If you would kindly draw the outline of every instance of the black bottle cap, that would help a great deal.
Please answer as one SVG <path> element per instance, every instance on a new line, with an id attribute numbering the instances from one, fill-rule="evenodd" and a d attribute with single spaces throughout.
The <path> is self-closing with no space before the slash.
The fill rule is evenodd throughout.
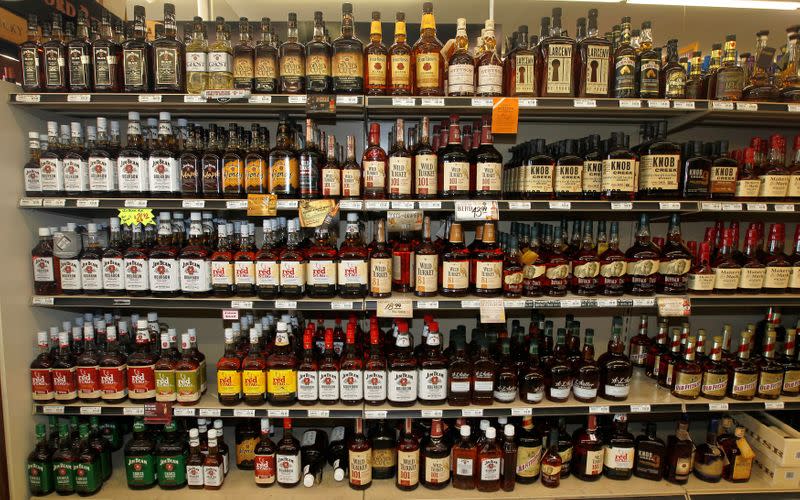
<path id="1" fill-rule="evenodd" d="M 736 41 L 736 35 L 734 34 L 730 34 L 726 36 L 726 41 Z"/>
<path id="2" fill-rule="evenodd" d="M 428 14 L 433 12 L 433 3 L 431 2 L 425 2 L 423 5 L 423 13 L 424 13 Z"/>
<path id="3" fill-rule="evenodd" d="M 397 12 L 396 15 L 396 21 L 405 21 L 405 13 L 403 12 Z"/>
<path id="4" fill-rule="evenodd" d="M 526 25 L 520 25 L 517 31 L 520 33 L 524 33 L 527 34 L 528 32 L 528 26 Z"/>
<path id="5" fill-rule="evenodd" d="M 761 30 L 756 33 L 756 36 L 760 37 L 763 36 L 768 36 L 770 32 L 769 30 Z"/>
<path id="6" fill-rule="evenodd" d="M 641 26 L 641 29 L 651 29 L 652 27 L 652 22 L 650 21 L 644 21 Z"/>
<path id="7" fill-rule="evenodd" d="M 554 18 L 558 17 L 559 19 L 562 15 L 562 9 L 558 7 L 556 7 L 552 9 L 552 17 Z"/>
<path id="8" fill-rule="evenodd" d="M 348 14 L 352 14 L 353 10 L 353 7 L 351 3 L 343 3 L 342 6 L 342 12 Z"/>

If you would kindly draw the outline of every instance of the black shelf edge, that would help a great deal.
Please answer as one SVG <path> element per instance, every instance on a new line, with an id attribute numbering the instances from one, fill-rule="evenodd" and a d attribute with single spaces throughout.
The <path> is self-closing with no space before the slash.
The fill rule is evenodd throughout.
<path id="1" fill-rule="evenodd" d="M 292 300 L 286 299 L 264 300 L 253 298 L 172 298 L 142 297 L 119 297 L 76 295 L 61 295 L 57 296 L 32 296 L 31 305 L 39 307 L 90 308 L 97 307 L 174 309 L 207 310 L 220 311 L 224 309 L 289 310 L 312 311 L 345 310 L 359 311 L 363 310 L 363 301 L 358 299 L 352 300 L 335 298 L 324 300 L 304 299 Z"/>

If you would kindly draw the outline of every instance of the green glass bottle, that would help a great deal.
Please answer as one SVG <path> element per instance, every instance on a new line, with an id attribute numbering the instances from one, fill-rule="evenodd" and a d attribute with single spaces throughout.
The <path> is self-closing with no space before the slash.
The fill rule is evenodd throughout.
<path id="1" fill-rule="evenodd" d="M 144 420 L 138 417 L 134 422 L 133 431 L 133 436 L 130 441 L 126 444 L 124 452 L 127 483 L 130 489 L 147 489 L 153 487 L 156 483 L 156 466 L 154 454 L 155 444 L 146 431 Z"/>
<path id="2" fill-rule="evenodd" d="M 27 470 L 28 482 L 31 495 L 38 496 L 42 496 L 51 493 L 54 489 L 54 479 L 52 463 L 52 452 L 48 443 L 45 424 L 37 424 L 35 428 L 36 444 L 34 449 L 28 457 L 27 464 Z"/>
<path id="3" fill-rule="evenodd" d="M 186 468 L 186 460 L 188 455 L 188 451 L 185 440 L 180 438 L 177 431 L 176 423 L 173 421 L 164 426 L 164 431 L 155 451 L 157 467 L 157 475 L 159 487 L 163 489 L 179 489 L 187 485 Z"/>
<path id="4" fill-rule="evenodd" d="M 68 425 L 66 424 L 59 424 L 58 443 L 58 449 L 53 453 L 52 462 L 54 477 L 54 483 L 56 492 L 62 495 L 71 494 L 75 492 L 75 463 L 77 460 L 77 455 L 73 448 Z"/>
<path id="5" fill-rule="evenodd" d="M 99 491 L 103 483 L 102 468 L 100 454 L 95 451 L 90 442 L 90 433 L 88 424 L 79 424 L 79 443 L 77 460 L 75 464 L 75 492 L 82 496 L 86 496 L 91 495 Z"/>
<path id="6" fill-rule="evenodd" d="M 111 443 L 103 437 L 99 421 L 99 417 L 93 415 L 90 419 L 90 434 L 89 441 L 91 446 L 100 456 L 102 478 L 104 482 L 110 478 L 113 468 L 111 455 L 112 447 Z"/>

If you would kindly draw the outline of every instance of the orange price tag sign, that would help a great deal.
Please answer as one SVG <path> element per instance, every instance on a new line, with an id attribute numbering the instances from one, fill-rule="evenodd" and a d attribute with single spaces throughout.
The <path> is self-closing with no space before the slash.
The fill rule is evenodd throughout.
<path id="1" fill-rule="evenodd" d="M 247 216 L 277 216 L 277 196 L 273 194 L 248 194 L 247 203 Z"/>
<path id="2" fill-rule="evenodd" d="M 492 134 L 515 134 L 518 132 L 519 112 L 519 99 L 510 97 L 493 98 L 492 119 Z"/>

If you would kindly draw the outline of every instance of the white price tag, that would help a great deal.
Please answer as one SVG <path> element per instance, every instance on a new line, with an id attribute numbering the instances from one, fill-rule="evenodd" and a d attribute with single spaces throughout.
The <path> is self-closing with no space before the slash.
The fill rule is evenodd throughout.
<path id="1" fill-rule="evenodd" d="M 464 309 L 476 309 L 480 307 L 480 301 L 478 300 L 461 300 L 461 307 Z"/>
<path id="2" fill-rule="evenodd" d="M 277 200 L 276 207 L 278 209 L 297 209 L 298 207 L 298 200 Z"/>
<path id="3" fill-rule="evenodd" d="M 538 100 L 534 98 L 519 98 L 519 107 L 521 108 L 525 108 L 538 107 Z"/>
<path id="4" fill-rule="evenodd" d="M 619 107 L 622 108 L 641 108 L 641 100 L 637 99 L 620 99 L 619 102 Z"/>
<path id="5" fill-rule="evenodd" d="M 113 305 L 118 306 L 129 306 L 130 304 L 130 299 L 124 298 L 114 298 L 113 301 Z"/>
<path id="6" fill-rule="evenodd" d="M 574 99 L 573 106 L 577 108 L 595 108 L 597 105 L 595 99 L 579 98 L 581 99 Z"/>
<path id="7" fill-rule="evenodd" d="M 64 414 L 64 409 L 66 408 L 62 405 L 44 405 L 42 409 L 44 414 Z"/>
<path id="8" fill-rule="evenodd" d="M 101 200 L 95 199 L 78 199 L 76 202 L 76 206 L 79 208 L 95 208 L 99 207 L 99 201 Z"/>
<path id="9" fill-rule="evenodd" d="M 712 109 L 715 110 L 733 110 L 734 108 L 734 102 L 732 101 L 718 101 L 714 100 L 716 101 L 712 101 Z"/>
<path id="10" fill-rule="evenodd" d="M 370 210 L 386 210 L 390 209 L 390 201 L 365 201 L 364 203 L 365 209 Z"/>
<path id="11" fill-rule="evenodd" d="M 483 409 L 481 408 L 463 408 L 461 412 L 463 417 L 482 417 L 483 415 Z"/>
<path id="12" fill-rule="evenodd" d="M 182 202 L 182 208 L 196 209 L 200 209 L 205 208 L 205 200 L 191 199 L 183 199 Z"/>
<path id="13" fill-rule="evenodd" d="M 43 203 L 42 198 L 21 198 L 19 205 L 21 207 L 41 207 Z"/>
<path id="14" fill-rule="evenodd" d="M 392 105 L 395 106 L 411 107 L 415 106 L 415 98 L 407 97 L 393 97 L 392 100 Z"/>
<path id="15" fill-rule="evenodd" d="M 791 204 L 776 204 L 774 207 L 776 212 L 794 212 L 795 210 L 795 205 Z"/>
<path id="16" fill-rule="evenodd" d="M 443 414 L 442 410 L 439 410 L 434 409 L 430 410 L 421 410 L 421 417 L 424 418 L 441 418 Z"/>
<path id="17" fill-rule="evenodd" d="M 336 100 L 336 105 L 349 105 L 358 104 L 358 96 L 337 95 Z"/>
<path id="18" fill-rule="evenodd" d="M 662 210 L 680 210 L 681 206 L 680 202 L 659 202 L 659 209 Z"/>
<path id="19" fill-rule="evenodd" d="M 561 299 L 561 307 L 564 308 L 579 308 L 581 305 L 581 300 L 579 299 Z"/>
<path id="20" fill-rule="evenodd" d="M 758 111 L 758 105 L 757 103 L 749 102 L 736 102 L 736 109 L 740 111 L 748 111 L 753 112 Z"/>
<path id="21" fill-rule="evenodd" d="M 162 95 L 158 94 L 139 94 L 138 97 L 138 102 L 143 103 L 162 103 Z"/>
<path id="22" fill-rule="evenodd" d="M 364 417 L 367 419 L 386 419 L 388 412 L 385 410 L 364 410 Z"/>
<path id="23" fill-rule="evenodd" d="M 632 404 L 631 403 L 630 408 L 631 413 L 649 413 L 651 410 L 651 405 L 649 404 Z"/>
<path id="24" fill-rule="evenodd" d="M 439 300 L 417 300 L 417 309 L 420 310 L 439 309 Z"/>
<path id="25" fill-rule="evenodd" d="M 651 108 L 670 108 L 670 101 L 666 99 L 648 99 L 648 107 Z"/>
<path id="26" fill-rule="evenodd" d="M 267 411 L 268 417 L 288 417 L 289 415 L 289 410 L 287 409 L 268 409 Z"/>
<path id="27" fill-rule="evenodd" d="M 364 203 L 360 200 L 341 200 L 339 203 L 339 208 L 342 210 L 361 210 Z"/>
<path id="28" fill-rule="evenodd" d="M 15 99 L 16 102 L 31 103 L 36 103 L 40 102 L 41 98 L 40 94 L 16 94 Z"/>
<path id="29" fill-rule="evenodd" d="M 288 98 L 288 103 L 293 104 L 306 104 L 307 100 L 307 96 L 305 95 L 290 95 Z"/>
<path id="30" fill-rule="evenodd" d="M 611 202 L 611 209 L 614 210 L 631 210 L 633 207 L 633 203 L 631 202 Z"/>
<path id="31" fill-rule="evenodd" d="M 455 217 L 456 221 L 470 221 L 477 220 L 481 221 L 492 220 L 498 220 L 499 216 L 497 201 L 491 200 L 484 201 L 455 201 Z"/>
<path id="32" fill-rule="evenodd" d="M 205 103 L 206 99 L 201 95 L 198 95 L 188 94 L 183 96 L 183 99 L 184 103 Z"/>
<path id="33" fill-rule="evenodd" d="M 504 307 L 507 309 L 522 309 L 526 308 L 526 303 L 527 303 L 525 299 L 504 299 Z"/>
<path id="34" fill-rule="evenodd" d="M 701 205 L 701 210 L 706 211 L 721 211 L 721 203 L 717 202 L 702 202 Z"/>
<path id="35" fill-rule="evenodd" d="M 247 200 L 230 200 L 226 202 L 226 209 L 233 210 L 242 210 L 247 209 L 247 204 L 248 206 Z"/>
<path id="36" fill-rule="evenodd" d="M 722 211 L 742 211 L 743 206 L 742 203 L 722 203 Z"/>
<path id="37" fill-rule="evenodd" d="M 314 410 L 311 409 L 307 410 L 307 416 L 310 418 L 329 418 L 330 414 L 330 410 Z"/>
<path id="38" fill-rule="evenodd" d="M 147 208 L 147 199 L 126 199 L 124 203 L 125 208 Z"/>
<path id="39" fill-rule="evenodd" d="M 571 208 L 571 202 L 565 201 L 550 201 L 548 204 L 549 208 L 553 210 L 570 210 Z"/>
<path id="40" fill-rule="evenodd" d="M 441 201 L 424 201 L 420 200 L 422 201 L 418 201 L 418 205 L 419 209 L 424 210 L 439 210 L 442 206 Z"/>
<path id="41" fill-rule="evenodd" d="M 442 107 L 446 104 L 444 98 L 430 98 L 423 97 L 421 100 L 421 106 L 431 106 Z"/>
<path id="42" fill-rule="evenodd" d="M 767 204 L 765 203 L 747 203 L 747 210 L 750 211 L 767 211 Z"/>
<path id="43" fill-rule="evenodd" d="M 177 417 L 194 417 L 196 413 L 194 408 L 189 408 L 179 407 L 175 406 L 177 407 L 173 407 L 173 415 Z"/>
<path id="44" fill-rule="evenodd" d="M 331 303 L 331 310 L 352 310 L 354 305 L 352 301 L 347 301 L 333 300 Z"/>
<path id="45" fill-rule="evenodd" d="M 681 109 L 694 110 L 695 108 L 695 101 L 677 100 L 673 102 L 673 108 L 677 109 Z"/>
<path id="46" fill-rule="evenodd" d="M 532 408 L 528 407 L 524 408 L 511 408 L 511 415 L 514 416 L 531 416 L 533 412 L 532 413 Z"/>
<path id="47" fill-rule="evenodd" d="M 530 210 L 531 206 L 530 202 L 509 201 L 508 204 L 508 209 L 511 210 Z"/>
<path id="48" fill-rule="evenodd" d="M 480 299 L 480 318 L 482 323 L 506 323 L 504 302 L 502 298 L 496 299 Z"/>
<path id="49" fill-rule="evenodd" d="M 656 303 L 655 298 L 633 298 L 632 303 L 633 307 L 653 307 Z"/>
<path id="50" fill-rule="evenodd" d="M 81 415 L 100 415 L 102 411 L 101 407 L 97 406 L 83 406 L 85 407 L 81 407 L 79 411 Z"/>
<path id="51" fill-rule="evenodd" d="M 727 411 L 729 407 L 728 403 L 710 403 L 708 404 L 709 408 L 709 411 Z"/>
<path id="52" fill-rule="evenodd" d="M 493 105 L 493 99 L 489 98 L 472 98 L 471 101 L 471 106 L 474 107 L 492 107 Z"/>
<path id="53" fill-rule="evenodd" d="M 222 319 L 225 320 L 230 320 L 235 321 L 239 320 L 239 311 L 235 309 L 223 309 L 222 314 Z"/>
<path id="54" fill-rule="evenodd" d="M 233 416 L 236 417 L 255 417 L 255 414 L 256 410 L 254 409 L 234 409 L 233 412 Z"/>
<path id="55" fill-rule="evenodd" d="M 800 112 L 800 104 L 787 104 L 787 111 L 790 112 Z"/>
<path id="56" fill-rule="evenodd" d="M 610 412 L 610 410 L 609 406 L 603 405 L 597 406 L 599 405 L 593 405 L 588 408 L 590 409 L 589 410 L 590 414 L 606 414 Z"/>
<path id="57" fill-rule="evenodd" d="M 144 414 L 144 406 L 140 406 L 136 407 L 127 407 L 123 408 L 123 415 L 128 416 L 143 416 Z"/>
<path id="58" fill-rule="evenodd" d="M 32 299 L 32 304 L 35 305 L 53 305 L 54 303 L 54 298 L 52 297 L 44 297 L 34 296 Z"/>
<path id="59" fill-rule="evenodd" d="M 221 410 L 216 408 L 200 408 L 199 411 L 199 416 L 202 417 L 220 417 L 221 413 Z"/>
<path id="60" fill-rule="evenodd" d="M 89 94 L 68 94 L 67 97 L 67 102 L 91 102 L 91 95 Z"/>
<path id="61" fill-rule="evenodd" d="M 45 198 L 43 201 L 43 206 L 46 207 L 65 207 L 66 203 L 66 200 L 62 198 Z"/>
<path id="62" fill-rule="evenodd" d="M 766 410 L 779 410 L 784 409 L 784 402 L 782 401 L 765 401 L 764 404 Z"/>
<path id="63" fill-rule="evenodd" d="M 393 318 L 413 318 L 413 304 L 412 300 L 406 299 L 377 299 L 376 309 L 378 317 Z"/>
<path id="64" fill-rule="evenodd" d="M 597 301 L 597 306 L 598 308 L 603 307 L 617 307 L 618 305 L 618 299 L 604 298 L 598 298 Z"/>
<path id="65" fill-rule="evenodd" d="M 232 301 L 231 302 L 231 308 L 234 309 L 252 309 L 253 307 L 253 301 L 234 300 Z"/>
<path id="66" fill-rule="evenodd" d="M 657 301 L 658 305 L 659 316 L 664 317 L 676 317 L 689 316 L 691 312 L 691 304 L 689 299 L 684 297 L 658 297 Z"/>
<path id="67" fill-rule="evenodd" d="M 249 97 L 248 102 L 252 104 L 272 104 L 272 95 L 266 95 L 256 94 Z"/>
<path id="68" fill-rule="evenodd" d="M 394 210 L 414 210 L 414 201 L 391 201 L 391 208 Z"/>
<path id="69" fill-rule="evenodd" d="M 275 309 L 284 310 L 295 310 L 297 307 L 297 301 L 287 300 L 275 300 Z"/>

